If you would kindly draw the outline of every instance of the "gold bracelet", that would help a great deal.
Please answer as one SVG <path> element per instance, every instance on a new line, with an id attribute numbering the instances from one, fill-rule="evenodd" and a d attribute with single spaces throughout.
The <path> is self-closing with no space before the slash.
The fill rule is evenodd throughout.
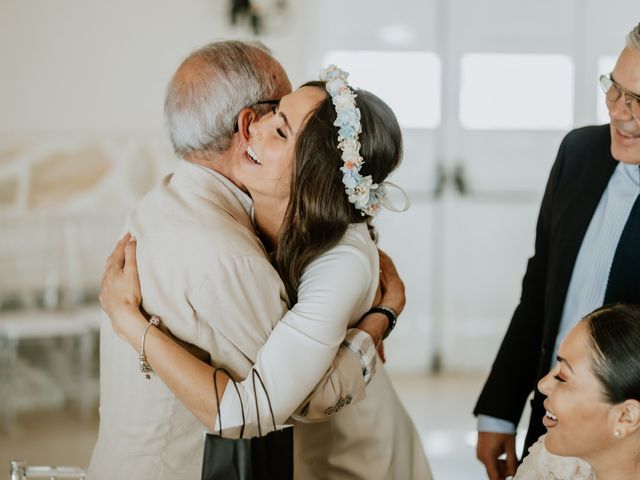
<path id="1" fill-rule="evenodd" d="M 151 326 L 158 326 L 160 322 L 160 318 L 154 315 L 149 320 L 149 322 L 145 328 L 142 337 L 141 346 L 141 350 L 139 356 L 139 360 L 140 372 L 144 374 L 146 379 L 149 380 L 151 379 L 150 373 L 153 371 L 151 367 L 146 358 L 145 351 L 145 343 L 146 335 L 148 331 Z"/>

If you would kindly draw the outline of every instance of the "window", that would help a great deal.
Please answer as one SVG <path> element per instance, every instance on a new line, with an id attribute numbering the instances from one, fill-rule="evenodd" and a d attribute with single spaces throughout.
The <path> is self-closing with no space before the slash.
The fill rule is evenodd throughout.
<path id="1" fill-rule="evenodd" d="M 326 54 L 323 60 L 323 65 L 334 64 L 349 72 L 349 83 L 357 87 L 371 91 L 387 102 L 394 111 L 401 126 L 405 128 L 432 129 L 440 126 L 441 116 L 441 65 L 439 57 L 431 52 L 399 51 L 333 51 Z"/>
<path id="2" fill-rule="evenodd" d="M 598 80 L 596 84 L 597 92 L 597 104 L 596 108 L 598 123 L 609 123 L 610 120 L 604 94 Z M 603 56 L 598 59 L 598 79 L 601 74 L 609 74 L 614 68 L 617 58 L 616 56 Z"/>
<path id="3" fill-rule="evenodd" d="M 554 54 L 500 54 L 464 54 L 461 60 L 461 82 L 459 112 L 460 123 L 465 129 L 536 130 L 566 130 L 573 126 L 574 98 L 574 73 L 573 64 L 569 56 Z"/>

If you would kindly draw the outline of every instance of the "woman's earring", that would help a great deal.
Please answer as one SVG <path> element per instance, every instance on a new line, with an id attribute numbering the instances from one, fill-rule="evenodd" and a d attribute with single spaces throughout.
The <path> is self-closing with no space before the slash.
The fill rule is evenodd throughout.
<path id="1" fill-rule="evenodd" d="M 614 436 L 616 437 L 620 437 L 622 433 L 621 431 L 616 429 L 614 432 Z"/>

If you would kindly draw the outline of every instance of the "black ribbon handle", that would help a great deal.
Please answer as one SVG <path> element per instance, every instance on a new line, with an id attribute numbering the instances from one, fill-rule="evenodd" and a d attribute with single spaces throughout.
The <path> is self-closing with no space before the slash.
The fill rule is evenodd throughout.
<path id="1" fill-rule="evenodd" d="M 237 384 L 229 372 L 225 368 L 219 367 L 214 368 L 213 378 L 219 429 L 219 434 L 222 438 L 222 424 L 220 408 L 220 400 L 218 386 L 216 379 L 218 371 L 223 372 L 234 386 L 240 402 L 243 423 L 240 433 L 240 438 L 243 438 L 246 425 L 246 419 L 241 395 Z M 254 397 L 257 416 L 258 430 L 259 436 L 262 437 L 261 423 L 260 418 L 260 412 L 256 387 L 256 377 L 257 377 L 261 385 L 263 391 L 267 399 L 270 413 L 272 418 L 273 430 L 277 431 L 275 417 L 269 395 L 264 383 L 260 375 L 257 370 L 252 369 L 252 380 Z"/>
<path id="2" fill-rule="evenodd" d="M 252 369 L 252 379 L 255 401 L 257 416 L 258 428 L 259 436 L 262 437 L 262 436 L 259 407 L 258 402 L 255 379 L 257 377 L 261 385 L 267 399 L 269 408 L 271 414 L 274 432 L 276 428 L 275 418 L 270 398 L 263 381 L 259 373 L 254 369 Z"/>
<path id="3" fill-rule="evenodd" d="M 233 384 L 238 396 L 240 403 L 242 415 L 242 419 L 243 423 L 240 433 L 240 438 L 243 438 L 246 423 L 243 402 L 238 387 L 236 383 L 228 371 L 224 368 L 220 367 L 216 367 L 214 370 L 213 377 L 215 396 L 217 408 L 217 412 L 219 427 L 219 434 L 222 438 L 222 425 L 220 407 L 220 398 L 218 392 L 218 386 L 216 380 L 216 376 L 218 371 L 223 372 Z"/>

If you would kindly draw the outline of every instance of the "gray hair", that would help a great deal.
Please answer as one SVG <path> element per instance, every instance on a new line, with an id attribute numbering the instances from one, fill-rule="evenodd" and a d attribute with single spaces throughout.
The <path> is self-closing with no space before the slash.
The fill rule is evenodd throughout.
<path id="1" fill-rule="evenodd" d="M 222 152 L 228 149 L 237 124 L 237 118 L 241 110 L 260 101 L 279 98 L 284 88 L 290 88 L 289 81 L 282 67 L 272 56 L 268 48 L 259 42 L 221 41 L 208 44 L 191 53 L 182 63 L 168 85 L 164 106 L 166 123 L 175 152 L 182 157 L 192 152 L 205 150 Z"/>
<path id="2" fill-rule="evenodd" d="M 627 46 L 632 47 L 639 51 L 640 51 L 640 23 L 626 36 L 626 42 Z"/>

